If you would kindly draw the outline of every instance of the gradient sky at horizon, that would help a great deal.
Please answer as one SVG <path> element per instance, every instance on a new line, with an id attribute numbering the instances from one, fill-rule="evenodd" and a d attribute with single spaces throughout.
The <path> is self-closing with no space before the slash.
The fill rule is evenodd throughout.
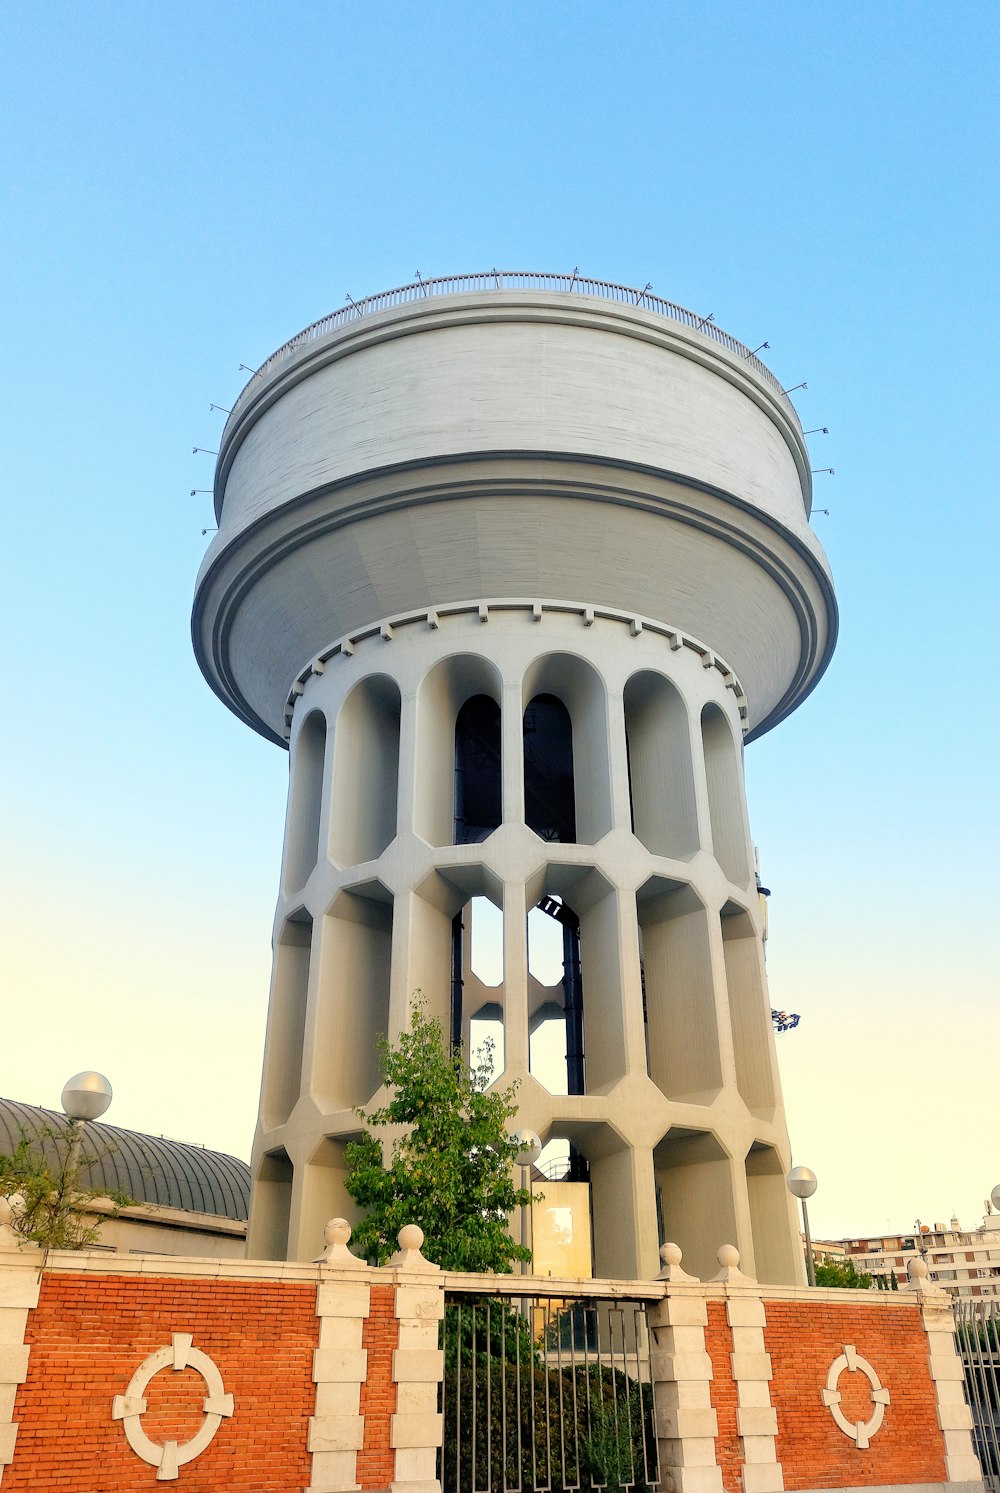
<path id="1" fill-rule="evenodd" d="M 816 468 L 817 530 L 830 556 L 842 611 L 841 644 L 828 674 L 796 715 L 747 751 L 751 822 L 771 896 L 771 1002 L 803 1017 L 778 1046 L 794 1154 L 821 1177 L 811 1213 L 817 1235 L 865 1234 L 958 1215 L 973 1224 L 1000 1172 L 993 1062 L 1000 1028 L 994 925 L 1000 804 L 994 643 L 997 617 L 998 55 L 1000 12 L 994 4 L 693 4 L 403 5 L 176 3 L 165 6 L 8 2 L 0 12 L 3 503 L 4 857 L 0 1094 L 54 1107 L 66 1077 L 88 1065 L 108 1073 L 117 1094 L 108 1121 L 248 1155 L 254 1128 L 286 783 L 286 757 L 228 715 L 196 671 L 187 631 L 192 589 L 211 515 L 212 456 L 225 417 L 246 373 L 291 334 L 345 302 L 413 278 L 491 267 L 571 270 L 642 286 L 706 314 L 765 355 L 798 404 Z"/>

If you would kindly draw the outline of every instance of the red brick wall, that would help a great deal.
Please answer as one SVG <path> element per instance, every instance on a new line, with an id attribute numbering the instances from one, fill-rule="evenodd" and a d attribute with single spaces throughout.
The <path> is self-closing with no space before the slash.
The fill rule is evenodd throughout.
<path id="1" fill-rule="evenodd" d="M 398 1323 L 395 1317 L 395 1292 L 392 1286 L 372 1286 L 371 1291 L 370 1313 L 364 1324 L 362 1345 L 367 1351 L 367 1381 L 361 1388 L 360 1411 L 365 1418 L 364 1441 L 357 1459 L 357 1480 L 362 1489 L 385 1489 L 393 1481 L 395 1469 L 394 1453 L 390 1445 L 391 1417 L 395 1412 L 397 1393 L 392 1371 L 392 1355 L 398 1344 Z"/>
<path id="2" fill-rule="evenodd" d="M 111 1419 L 112 1398 L 124 1393 L 133 1373 L 152 1352 L 170 1344 L 172 1332 L 192 1332 L 194 1345 L 213 1358 L 235 1400 L 235 1415 L 222 1421 L 207 1451 L 180 1469 L 185 1493 L 299 1493 L 309 1482 L 311 1460 L 306 1450 L 308 1417 L 313 1413 L 312 1351 L 318 1339 L 315 1285 L 59 1273 L 44 1276 L 38 1307 L 29 1314 L 26 1341 L 31 1344 L 28 1378 L 17 1394 L 13 1420 L 19 1423 L 14 1462 L 4 1471 L 3 1492 L 58 1493 L 86 1489 L 88 1493 L 137 1493 L 158 1487 L 155 1467 L 138 1458 L 127 1443 L 122 1422 Z M 150 1381 L 142 1427 L 153 1441 L 187 1440 L 201 1426 L 205 1383 L 196 1371 L 164 1369 Z"/>
<path id="3" fill-rule="evenodd" d="M 708 1324 L 706 1330 L 706 1348 L 712 1361 L 713 1377 L 711 1388 L 711 1402 L 717 1413 L 718 1429 L 716 1440 L 716 1455 L 726 1493 L 739 1493 L 742 1488 L 741 1468 L 743 1464 L 741 1443 L 738 1432 L 736 1411 L 738 1402 L 737 1387 L 732 1375 L 730 1354 L 734 1350 L 724 1302 L 707 1302 Z"/>
<path id="4" fill-rule="evenodd" d="M 943 1437 L 937 1426 L 934 1387 L 929 1375 L 927 1343 L 918 1308 L 829 1302 L 816 1298 L 809 1301 L 770 1301 L 766 1303 L 765 1348 L 772 1360 L 771 1395 L 778 1421 L 777 1456 L 783 1466 L 786 1490 L 944 1481 Z M 837 1427 L 821 1396 L 832 1363 L 849 1343 L 870 1362 L 891 1397 L 882 1426 L 866 1450 L 861 1450 Z M 872 1412 L 869 1381 L 859 1372 L 844 1372 L 838 1386 L 843 1398 L 841 1408 L 846 1418 L 867 1420 Z"/>

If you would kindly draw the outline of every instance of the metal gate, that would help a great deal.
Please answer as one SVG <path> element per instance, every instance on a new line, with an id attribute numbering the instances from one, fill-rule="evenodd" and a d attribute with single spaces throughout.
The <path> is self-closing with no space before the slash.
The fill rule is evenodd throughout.
<path id="1" fill-rule="evenodd" d="M 954 1302 L 958 1345 L 964 1367 L 966 1390 L 974 1421 L 974 1448 L 980 1460 L 985 1484 L 990 1493 L 1000 1493 L 1000 1299 L 959 1297 Z"/>
<path id="2" fill-rule="evenodd" d="M 445 1493 L 640 1493 L 657 1488 L 659 1479 L 645 1307 L 643 1300 L 520 1296 L 505 1283 L 505 1295 L 447 1294 L 442 1333 L 445 1361 L 443 1396 L 444 1423 L 439 1475 Z"/>

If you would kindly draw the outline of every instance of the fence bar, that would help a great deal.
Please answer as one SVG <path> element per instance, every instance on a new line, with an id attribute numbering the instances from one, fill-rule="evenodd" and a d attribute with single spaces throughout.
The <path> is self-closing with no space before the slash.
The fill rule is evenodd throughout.
<path id="1" fill-rule="evenodd" d="M 972 1411 L 974 1448 L 982 1467 L 984 1482 L 989 1493 L 1000 1493 L 1000 1300 L 957 1297 L 954 1302 L 957 1330 L 957 1341 L 963 1364 L 967 1397 Z"/>
<path id="2" fill-rule="evenodd" d="M 445 1493 L 603 1493 L 612 1488 L 623 1493 L 653 1493 L 659 1481 L 645 1302 L 608 1296 L 603 1301 L 493 1290 L 486 1293 L 447 1291 L 442 1331 L 446 1370 L 442 1394 L 444 1437 L 439 1464 Z"/>

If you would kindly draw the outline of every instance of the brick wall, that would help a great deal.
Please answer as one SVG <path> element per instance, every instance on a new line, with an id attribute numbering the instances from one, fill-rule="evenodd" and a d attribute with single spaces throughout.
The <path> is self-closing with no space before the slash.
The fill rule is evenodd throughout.
<path id="1" fill-rule="evenodd" d="M 298 1493 L 309 1484 L 310 1459 L 306 1449 L 307 1421 L 315 1402 L 310 1363 L 318 1335 L 315 1286 L 255 1281 L 192 1280 L 107 1274 L 45 1273 L 37 1308 L 29 1314 L 25 1340 L 30 1346 L 28 1379 L 17 1392 L 13 1419 L 19 1423 L 14 1460 L 3 1472 L 2 1492 L 56 1493 L 83 1489 L 88 1493 L 136 1493 L 157 1487 L 157 1468 L 139 1459 L 128 1445 L 121 1421 L 110 1418 L 113 1397 L 124 1393 L 135 1370 L 152 1352 L 170 1344 L 173 1331 L 193 1333 L 194 1346 L 209 1355 L 220 1369 L 226 1390 L 235 1396 L 235 1414 L 222 1421 L 208 1449 L 180 1471 L 184 1493 L 218 1493 L 222 1489 L 261 1493 Z M 195 1371 L 166 1369 L 150 1380 L 142 1428 L 153 1441 L 188 1440 L 203 1424 L 204 1379 Z"/>
<path id="2" fill-rule="evenodd" d="M 391 1286 L 374 1286 L 371 1291 L 370 1313 L 364 1324 L 362 1343 L 367 1353 L 367 1379 L 361 1390 L 360 1412 L 364 1417 L 364 1440 L 357 1459 L 357 1481 L 362 1489 L 386 1489 L 394 1478 L 395 1456 L 391 1444 L 391 1416 L 396 1412 L 397 1388 L 393 1380 L 393 1353 L 398 1345 L 399 1333 L 395 1312 L 395 1292 Z"/>
<path id="3" fill-rule="evenodd" d="M 56 1256 L 44 1271 L 36 1308 L 38 1266 L 12 1254 L 0 1260 L 0 1493 L 136 1493 L 158 1486 L 157 1468 L 130 1447 L 124 1427 L 140 1428 L 154 1448 L 189 1442 L 203 1427 L 206 1381 L 186 1363 L 185 1335 L 216 1365 L 233 1406 L 200 1456 L 179 1466 L 182 1493 L 325 1493 L 356 1486 L 368 1493 L 393 1485 L 401 1493 L 432 1493 L 441 1427 L 436 1407 L 442 1355 L 437 1346 L 444 1288 L 493 1291 L 496 1278 L 446 1277 L 421 1265 L 374 1272 L 350 1261 L 341 1271 L 313 1265 L 177 1261 L 140 1257 L 114 1264 L 99 1257 Z M 918 1292 L 911 1296 L 801 1290 L 768 1294 L 735 1272 L 732 1280 L 643 1287 L 658 1337 L 654 1359 L 663 1472 L 683 1488 L 714 1488 L 733 1493 L 938 1483 L 976 1478 L 948 1305 Z M 880 1428 L 865 1448 L 843 1433 L 822 1397 L 831 1366 L 848 1345 L 870 1363 L 891 1396 Z M 873 1408 L 868 1378 L 846 1368 L 837 1384 L 848 1421 L 868 1421 Z M 145 1408 L 112 1411 L 145 1359 L 169 1349 L 144 1391 Z M 538 1281 L 533 1288 L 571 1295 L 573 1284 Z"/>
<path id="4" fill-rule="evenodd" d="M 943 1438 L 937 1424 L 934 1388 L 929 1372 L 928 1347 L 916 1301 L 911 1309 L 880 1303 L 837 1302 L 817 1296 L 810 1300 L 768 1301 L 764 1341 L 772 1362 L 771 1396 L 778 1418 L 777 1455 L 783 1466 L 786 1490 L 944 1481 Z M 837 1426 L 820 1396 L 831 1364 L 850 1343 L 869 1361 L 891 1393 L 882 1426 L 868 1449 L 859 1449 Z M 861 1372 L 843 1372 L 837 1385 L 843 1397 L 841 1408 L 848 1420 L 867 1420 L 872 1410 L 869 1381 Z"/>
<path id="5" fill-rule="evenodd" d="M 742 1481 L 740 1470 L 742 1466 L 742 1452 L 737 1425 L 737 1387 L 732 1374 L 730 1357 L 733 1347 L 731 1331 L 727 1322 L 725 1303 L 721 1301 L 710 1301 L 707 1305 L 706 1349 L 712 1361 L 711 1401 L 718 1418 L 718 1433 L 716 1437 L 716 1458 L 721 1471 L 725 1493 L 741 1493 Z"/>

